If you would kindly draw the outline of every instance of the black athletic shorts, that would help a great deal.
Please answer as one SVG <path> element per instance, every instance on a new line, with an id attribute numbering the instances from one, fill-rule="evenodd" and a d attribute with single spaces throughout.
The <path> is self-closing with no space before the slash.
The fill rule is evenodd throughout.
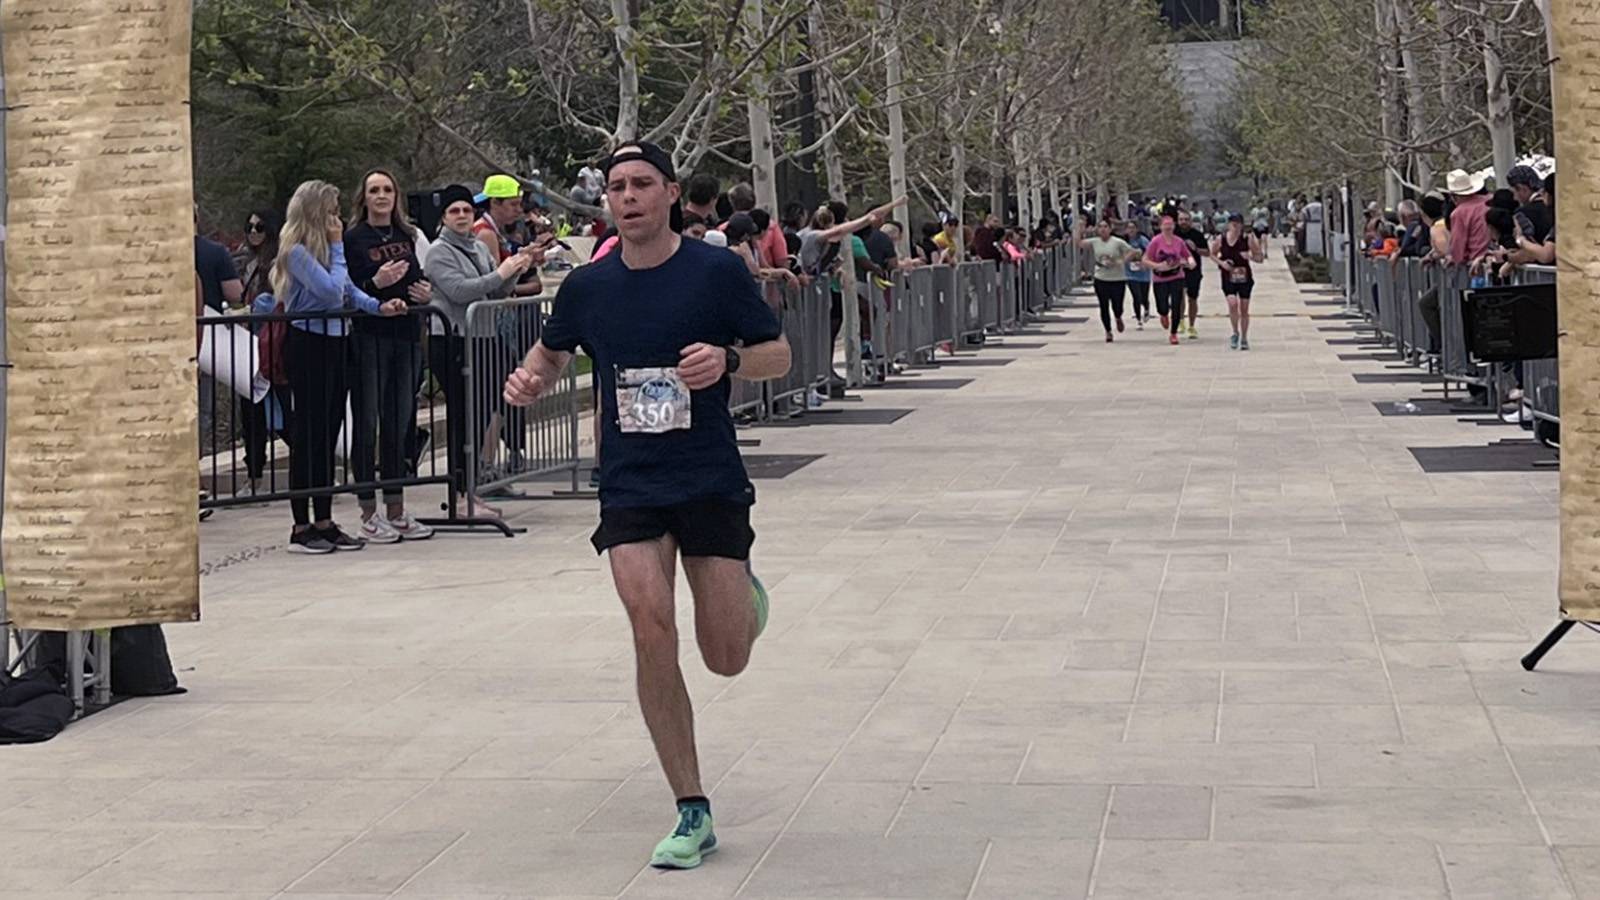
<path id="1" fill-rule="evenodd" d="M 677 541 L 682 555 L 686 557 L 718 557 L 747 561 L 755 538 L 750 522 L 749 505 L 717 499 L 701 499 L 666 507 L 633 507 L 602 509 L 600 524 L 590 539 L 598 554 L 620 545 L 653 540 L 670 533 Z"/>
<path id="2" fill-rule="evenodd" d="M 1196 265 L 1194 269 L 1188 270 L 1185 274 L 1185 287 L 1187 296 L 1197 298 L 1200 294 L 1203 277 L 1203 272 L 1200 265 Z"/>
<path id="3" fill-rule="evenodd" d="M 1246 300 L 1251 299 L 1254 285 L 1253 280 L 1239 283 L 1225 282 L 1223 288 L 1224 296 L 1231 296 Z"/>

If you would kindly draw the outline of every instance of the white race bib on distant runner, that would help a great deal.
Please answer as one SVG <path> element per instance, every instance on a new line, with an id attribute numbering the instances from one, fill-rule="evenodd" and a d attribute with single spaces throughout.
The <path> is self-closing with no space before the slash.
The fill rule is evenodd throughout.
<path id="1" fill-rule="evenodd" d="M 691 426 L 691 393 L 675 368 L 660 367 L 626 368 L 617 367 L 616 372 L 616 398 L 620 428 L 623 433 L 646 434 L 659 434 L 674 430 L 688 430 Z"/>

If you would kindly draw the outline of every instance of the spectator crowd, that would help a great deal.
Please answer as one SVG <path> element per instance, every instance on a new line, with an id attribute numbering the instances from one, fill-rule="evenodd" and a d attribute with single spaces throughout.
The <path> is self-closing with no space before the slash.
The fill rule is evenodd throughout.
<path id="1" fill-rule="evenodd" d="M 253 210 L 227 244 L 196 234 L 196 301 L 202 329 L 236 321 L 253 336 L 264 391 L 240 398 L 208 377 L 201 377 L 202 451 L 212 452 L 211 490 L 240 497 L 289 498 L 292 516 L 290 552 L 325 554 L 430 538 L 435 532 L 407 507 L 406 491 L 439 440 L 445 440 L 448 471 L 458 493 L 464 491 L 468 448 L 505 448 L 519 460 L 527 445 L 521 411 L 504 408 L 497 398 L 504 370 L 464 371 L 469 306 L 483 300 L 538 297 L 563 271 L 618 251 L 618 232 L 605 209 L 606 185 L 597 161 L 579 170 L 570 196 L 601 215 L 555 221 L 537 193 L 511 174 L 490 174 L 476 192 L 460 184 L 409 196 L 393 172 L 373 168 L 346 197 L 334 185 L 312 180 L 300 185 L 283 210 Z M 846 292 L 854 293 L 863 357 L 891 368 L 901 363 L 872 345 L 873 303 L 892 304 L 894 275 L 907 269 L 972 260 L 1013 262 L 1042 255 L 1062 241 L 1069 223 L 1050 211 L 1030 230 L 991 213 L 964 223 L 943 210 L 913 232 L 902 218 L 906 197 L 855 214 L 843 201 L 765 209 L 749 182 L 725 186 L 712 174 L 698 173 L 686 182 L 673 225 L 686 237 L 724 247 L 741 259 L 776 311 L 792 288 L 824 282 L 828 287 L 830 337 L 836 346 L 843 327 Z M 362 523 L 348 531 L 333 520 L 333 494 L 354 490 Z M 502 512 L 481 496 L 467 503 L 474 515 L 498 518 Z M 289 448 L 286 484 L 274 465 L 278 440 Z M 508 347 L 537 333 L 536 323 L 504 335 Z M 418 411 L 444 396 L 444 423 Z M 243 480 L 226 458 L 242 446 Z M 468 402 L 487 404 L 473 418 L 460 414 Z M 820 405 L 827 395 L 813 389 L 801 404 Z M 587 258 L 567 239 L 591 239 Z M 467 435 L 468 419 L 486 424 L 482 434 Z M 536 319 L 535 305 L 517 309 Z"/>

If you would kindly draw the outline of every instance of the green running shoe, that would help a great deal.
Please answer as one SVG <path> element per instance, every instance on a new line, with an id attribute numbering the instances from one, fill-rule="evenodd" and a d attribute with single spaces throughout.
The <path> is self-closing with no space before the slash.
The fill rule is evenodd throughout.
<path id="1" fill-rule="evenodd" d="M 664 869 L 690 869 L 698 867 L 703 862 L 703 857 L 715 851 L 717 843 L 709 810 L 700 806 L 685 806 L 679 808 L 679 819 L 675 830 L 655 847 L 651 862 L 652 867 Z"/>
<path id="2" fill-rule="evenodd" d="M 769 612 L 769 599 L 768 594 L 762 582 L 752 572 L 750 576 L 752 585 L 752 598 L 755 611 L 757 626 L 757 638 L 763 633 L 767 623 Z"/>

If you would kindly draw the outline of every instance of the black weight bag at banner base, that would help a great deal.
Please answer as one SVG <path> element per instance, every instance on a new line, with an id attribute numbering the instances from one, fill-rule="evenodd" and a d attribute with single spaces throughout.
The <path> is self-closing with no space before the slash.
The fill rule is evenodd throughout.
<path id="1" fill-rule="evenodd" d="M 73 703 L 62 686 L 59 672 L 45 666 L 16 678 L 0 673 L 0 744 L 33 743 L 49 740 L 65 728 L 74 714 Z"/>
<path id="2" fill-rule="evenodd" d="M 123 697 L 146 696 L 162 696 L 187 692 L 177 684 L 161 626 L 151 624 L 111 628 L 111 687 L 113 695 Z M 66 671 L 66 634 L 59 632 L 40 633 L 37 648 L 42 667 L 58 667 L 63 676 Z"/>

